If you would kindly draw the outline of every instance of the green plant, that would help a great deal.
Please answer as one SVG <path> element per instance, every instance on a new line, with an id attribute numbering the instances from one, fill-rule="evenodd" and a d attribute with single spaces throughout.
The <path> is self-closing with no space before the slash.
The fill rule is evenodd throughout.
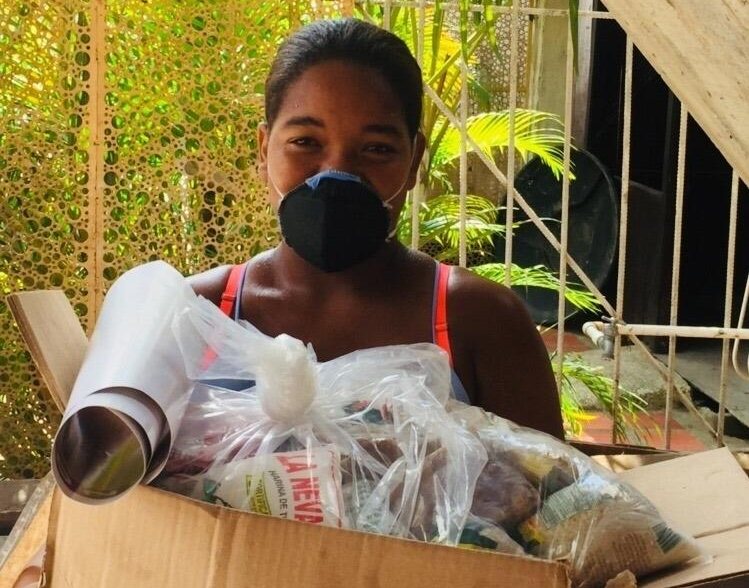
<path id="1" fill-rule="evenodd" d="M 419 211 L 419 229 L 418 248 L 429 252 L 439 261 L 453 261 L 457 256 L 460 234 L 460 197 L 452 194 L 444 194 L 430 199 L 421 205 Z M 467 213 L 466 228 L 467 240 L 473 255 L 486 255 L 491 248 L 494 236 L 505 232 L 505 226 L 496 223 L 497 209 L 495 204 L 481 196 L 469 195 L 466 198 L 466 209 Z M 412 217 L 411 201 L 407 201 L 401 213 L 402 221 L 398 225 L 397 237 L 406 245 L 412 244 L 412 224 L 406 220 Z"/>
<path id="2" fill-rule="evenodd" d="M 526 288 L 533 287 L 557 291 L 561 290 L 559 278 L 545 267 L 541 265 L 530 267 L 521 267 L 513 263 L 510 272 L 510 281 L 513 286 Z M 565 297 L 567 301 L 579 310 L 594 312 L 598 309 L 599 305 L 595 296 L 577 284 L 571 283 L 565 288 Z M 500 284 L 505 282 L 506 274 L 506 265 L 502 263 L 489 263 L 471 267 L 472 271 Z"/>
<path id="3" fill-rule="evenodd" d="M 548 166 L 558 180 L 563 172 L 563 158 L 562 147 L 564 140 L 562 124 L 556 115 L 527 109 L 516 109 L 514 124 L 514 146 L 523 161 L 527 161 L 530 156 L 536 155 Z M 484 153 L 493 158 L 496 151 L 505 152 L 509 144 L 510 118 L 508 111 L 477 114 L 467 119 L 467 133 Z M 450 125 L 443 136 L 433 155 L 431 164 L 433 168 L 439 168 L 455 161 L 460 155 L 461 136 L 459 130 Z"/>
<path id="4" fill-rule="evenodd" d="M 493 244 L 495 236 L 504 234 L 506 227 L 495 222 L 498 211 L 497 206 L 483 196 L 469 195 L 466 199 L 466 232 L 467 252 L 471 261 L 470 270 L 497 283 L 505 283 L 506 264 L 494 262 Z M 441 195 L 422 204 L 419 211 L 419 230 L 418 248 L 426 251 L 440 261 L 456 263 L 458 258 L 460 234 L 460 198 L 455 195 Z M 543 266 L 524 268 L 513 264 L 511 271 L 511 281 L 514 286 L 533 287 L 555 290 L 559 290 L 559 278 Z M 580 310 L 595 312 L 599 307 L 595 296 L 575 284 L 569 284 L 566 293 L 567 301 Z M 402 211 L 397 234 L 402 243 L 409 245 L 412 241 L 411 205 L 407 204 Z"/>
<path id="5" fill-rule="evenodd" d="M 562 365 L 560 394 L 566 429 L 569 434 L 578 435 L 583 432 L 585 422 L 591 420 L 589 415 L 581 406 L 575 382 L 584 385 L 597 399 L 609 415 L 614 415 L 614 381 L 602 373 L 602 369 L 590 366 L 578 354 L 566 354 Z M 624 442 L 646 443 L 645 432 L 639 419 L 646 413 L 647 401 L 632 391 L 620 386 L 617 413 L 614 423 L 614 430 L 617 441 Z M 551 361 L 555 374 L 559 374 L 559 362 Z"/>
<path id="6" fill-rule="evenodd" d="M 460 38 L 454 38 L 446 28 L 446 12 L 439 1 L 424 9 L 423 15 L 415 8 L 393 7 L 390 14 L 391 30 L 405 41 L 413 53 L 420 56 L 425 85 L 435 92 L 447 108 L 455 113 L 462 94 L 462 61 L 467 67 L 466 82 L 470 100 L 485 112 L 467 119 L 467 132 L 482 151 L 493 157 L 495 149 L 506 150 L 509 134 L 510 111 L 491 111 L 489 107 L 491 95 L 473 73 L 477 51 L 488 43 L 496 53 L 500 51 L 495 36 L 496 19 L 494 15 L 494 6 L 508 6 L 509 0 L 484 1 L 484 14 L 476 13 L 470 32 L 468 25 L 468 3 L 460 0 Z M 517 108 L 515 112 L 514 136 L 515 148 L 523 160 L 534 154 L 542 158 L 557 176 L 561 175 L 563 166 L 562 152 L 563 136 L 561 123 L 555 114 Z M 459 157 L 461 140 L 459 130 L 452 126 L 436 102 L 426 95 L 423 107 L 422 130 L 427 140 L 427 146 L 423 169 L 430 184 L 442 183 L 443 189 L 452 190 L 445 180 L 445 167 Z M 358 5 L 359 14 L 382 25 L 384 11 L 381 6 Z M 570 0 L 570 23 L 576 22 L 576 13 L 573 9 L 578 0 Z M 468 153 L 475 150 L 470 143 L 467 147 Z M 420 31 L 424 42 L 419 42 Z"/>

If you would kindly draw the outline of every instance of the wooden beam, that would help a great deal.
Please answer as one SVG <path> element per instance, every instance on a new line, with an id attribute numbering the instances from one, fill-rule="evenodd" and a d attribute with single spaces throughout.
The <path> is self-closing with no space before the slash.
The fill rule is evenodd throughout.
<path id="1" fill-rule="evenodd" d="M 51 396 L 60 412 L 64 412 L 77 375 L 83 362 L 88 342 L 79 320 L 64 293 L 60 290 L 16 292 L 7 296 L 7 302 L 29 351 L 37 366 Z"/>
<path id="2" fill-rule="evenodd" d="M 7 301 L 22 336 L 46 384 L 52 398 L 60 411 L 64 412 L 74 383 L 83 361 L 88 343 L 85 333 L 68 299 L 61 290 L 21 292 L 9 295 Z M 33 576 L 36 564 L 40 565 L 47 534 L 52 495 L 55 485 L 51 471 L 38 485 L 23 509 L 10 534 L 0 550 L 0 588 L 13 588 L 19 575 L 25 570 Z"/>
<path id="3" fill-rule="evenodd" d="M 0 480 L 0 534 L 7 535 L 12 529 L 39 482 L 37 479 L 22 479 L 20 480 Z"/>
<path id="4" fill-rule="evenodd" d="M 749 6 L 745 0 L 603 0 L 606 6 L 643 54 L 738 173 L 744 182 L 749 184 L 749 42 Z"/>
<path id="5" fill-rule="evenodd" d="M 52 474 L 48 473 L 46 477 L 40 481 L 31 497 L 21 513 L 16 524 L 0 550 L 0 588 L 14 588 L 17 580 L 24 570 L 35 567 L 41 564 L 42 549 L 46 542 L 48 523 L 53 492 L 55 486 Z"/>

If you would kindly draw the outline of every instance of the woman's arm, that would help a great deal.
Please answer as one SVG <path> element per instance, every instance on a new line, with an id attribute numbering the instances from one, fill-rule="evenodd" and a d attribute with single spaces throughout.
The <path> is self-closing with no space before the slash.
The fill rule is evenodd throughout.
<path id="1" fill-rule="evenodd" d="M 563 439 L 564 435 L 559 397 L 548 353 L 523 301 L 510 290 L 466 271 L 456 270 L 451 279 L 448 307 L 449 327 L 455 346 L 457 372 L 470 370 L 474 403 L 481 407 L 521 425 L 543 431 Z"/>

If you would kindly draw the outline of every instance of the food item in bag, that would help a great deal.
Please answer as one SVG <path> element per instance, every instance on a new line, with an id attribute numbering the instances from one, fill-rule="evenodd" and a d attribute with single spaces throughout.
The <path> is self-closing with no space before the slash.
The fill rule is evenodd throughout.
<path id="1" fill-rule="evenodd" d="M 357 440 L 358 445 L 365 451 L 375 459 L 384 465 L 388 467 L 403 455 L 396 441 L 391 438 L 384 438 L 374 439 L 362 438 Z"/>
<path id="2" fill-rule="evenodd" d="M 411 536 L 419 540 L 428 541 L 435 535 L 433 527 L 438 510 L 438 495 L 440 488 L 445 486 L 446 471 L 449 458 L 448 450 L 442 447 L 428 453 L 423 462 L 418 482 L 408 487 L 402 482 L 396 486 L 391 495 L 391 504 L 402 505 L 410 505 L 412 512 L 410 528 Z"/>
<path id="3" fill-rule="evenodd" d="M 700 551 L 695 541 L 669 525 L 649 500 L 632 487 L 579 451 L 546 434 L 519 426 L 475 407 L 468 407 L 453 403 L 450 407 L 454 419 L 480 438 L 488 454 L 489 464 L 484 470 L 477 485 L 472 513 L 501 524 L 512 538 L 520 541 L 526 552 L 539 558 L 568 562 L 571 569 L 572 585 L 576 588 L 601 588 L 609 579 L 626 570 L 641 576 L 687 561 L 699 555 Z M 516 480 L 519 473 L 537 494 L 537 508 L 523 521 L 514 520 L 506 514 L 519 515 L 524 506 L 531 510 L 528 490 Z"/>
<path id="4" fill-rule="evenodd" d="M 573 483 L 575 479 L 575 472 L 570 461 L 560 457 L 533 452 L 525 452 L 521 449 L 502 453 L 503 456 L 508 456 L 528 480 L 532 484 L 537 488 L 541 497 L 546 497 Z"/>
<path id="5" fill-rule="evenodd" d="M 608 480 L 590 474 L 583 479 L 549 496 L 537 514 L 519 526 L 519 530 L 534 555 L 553 560 L 568 560 L 572 563 L 574 585 L 583 588 L 599 586 L 626 569 L 638 576 L 683 562 L 697 556 L 699 552 L 693 540 L 670 527 L 646 498 L 624 483 Z"/>
<path id="6" fill-rule="evenodd" d="M 521 474 L 510 454 L 494 456 L 485 467 L 477 481 L 471 512 L 475 516 L 485 519 L 496 525 L 506 528 L 513 528 L 530 517 L 537 511 L 539 503 L 539 494 L 537 489 Z"/>
<path id="7" fill-rule="evenodd" d="M 307 450 L 261 455 L 213 467 L 200 477 L 205 500 L 232 508 L 299 521 L 336 527 L 342 527 L 343 502 L 340 473 L 340 460 L 338 450 L 332 446 L 322 446 Z"/>
<path id="8" fill-rule="evenodd" d="M 513 555 L 525 555 L 523 548 L 509 536 L 505 530 L 485 520 L 470 514 L 467 519 L 461 535 L 459 546 L 465 548 L 490 550 L 495 552 Z"/>

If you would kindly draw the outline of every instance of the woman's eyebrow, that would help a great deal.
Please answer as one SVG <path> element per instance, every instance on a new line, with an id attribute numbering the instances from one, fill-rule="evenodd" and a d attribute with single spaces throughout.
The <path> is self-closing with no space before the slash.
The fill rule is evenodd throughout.
<path id="1" fill-rule="evenodd" d="M 369 124 L 365 125 L 363 130 L 366 132 L 372 132 L 382 134 L 399 138 L 403 136 L 403 134 L 400 129 L 393 125 L 387 124 Z"/>
<path id="2" fill-rule="evenodd" d="M 325 128 L 325 124 L 322 120 L 308 115 L 294 116 L 283 122 L 282 127 L 286 128 L 289 127 L 312 126 L 319 128 Z M 399 138 L 403 136 L 403 132 L 394 125 L 381 123 L 372 123 L 364 126 L 363 129 L 364 132 L 375 133 Z"/>
<path id="3" fill-rule="evenodd" d="M 315 118 L 311 116 L 294 116 L 289 119 L 283 123 L 282 127 L 301 126 L 313 126 L 323 128 L 325 127 L 324 123 L 319 119 Z"/>

